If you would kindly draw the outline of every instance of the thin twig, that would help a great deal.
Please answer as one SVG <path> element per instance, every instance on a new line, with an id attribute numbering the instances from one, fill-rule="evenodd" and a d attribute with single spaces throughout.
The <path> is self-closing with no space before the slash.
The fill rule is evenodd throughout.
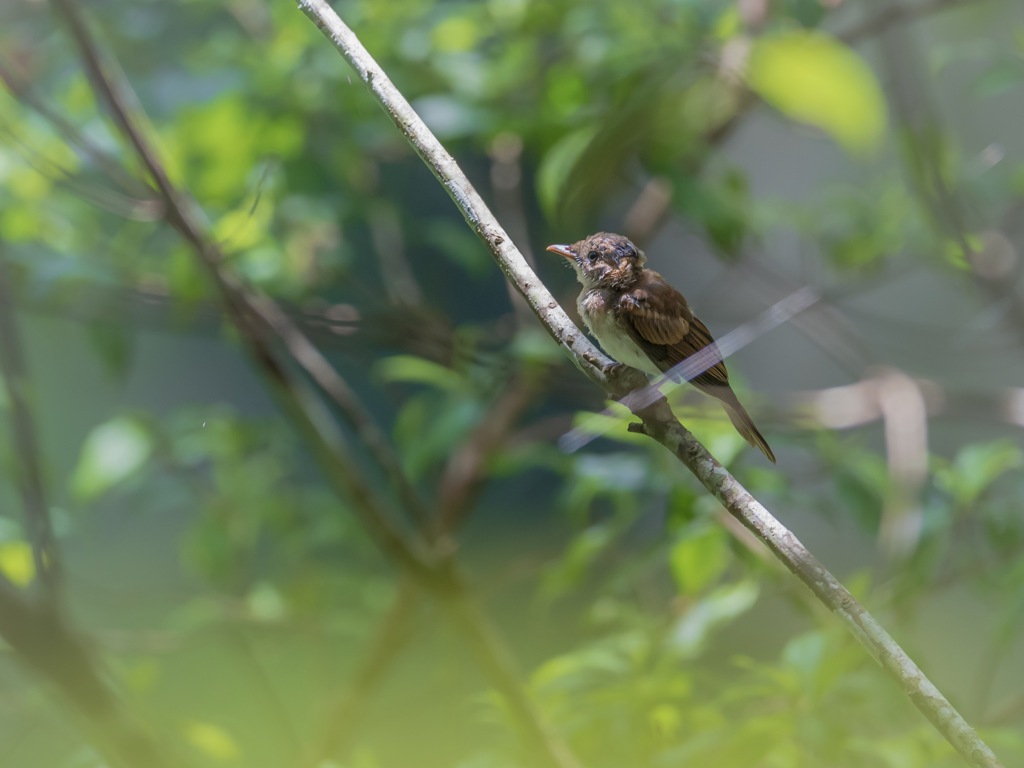
<path id="1" fill-rule="evenodd" d="M 734 516 L 753 532 L 833 611 L 883 668 L 897 680 L 917 706 L 970 765 L 991 768 L 1001 765 L 995 755 L 884 629 L 812 555 L 809 551 L 718 463 L 694 437 L 678 423 L 664 399 L 636 414 L 644 420 L 640 429 L 670 450 Z M 605 373 L 607 362 L 572 323 L 523 258 L 460 169 L 347 26 L 323 0 L 300 0 L 300 7 L 349 62 L 445 188 L 469 224 L 485 242 L 504 273 L 524 295 L 546 328 L 572 357 L 577 366 L 612 395 L 620 397 L 646 384 L 646 379 L 637 371 L 610 376 Z"/>
<path id="2" fill-rule="evenodd" d="M 450 536 L 461 525 L 481 488 L 486 465 L 533 400 L 540 383 L 526 374 L 519 374 L 511 379 L 476 428 L 450 457 L 438 482 L 436 521 L 436 536 Z"/>
<path id="3" fill-rule="evenodd" d="M 480 422 L 449 459 L 438 483 L 436 511 L 431 534 L 435 541 L 448 541 L 465 519 L 483 483 L 486 463 L 509 434 L 530 403 L 539 383 L 538 379 L 521 373 L 511 379 Z M 418 605 L 416 586 L 409 580 L 404 578 L 392 603 L 379 622 L 356 669 L 352 681 L 330 709 L 323 734 L 309 759 L 304 760 L 303 765 L 312 768 L 341 753 L 354 735 L 359 713 L 366 707 L 367 700 L 383 679 L 385 672 L 405 646 L 412 632 L 412 624 Z"/>
<path id="4" fill-rule="evenodd" d="M 522 184 L 523 179 L 522 166 L 523 141 L 520 136 L 509 133 L 501 133 L 493 140 L 490 147 L 491 168 L 490 177 L 496 208 L 501 213 L 513 242 L 525 243 L 529 241 L 529 225 L 523 203 Z M 531 326 L 533 322 L 533 312 L 510 282 L 506 281 L 506 286 L 512 305 L 517 328 Z M 531 267 L 535 266 L 534 256 L 527 245 L 523 250 L 523 256 Z"/>
<path id="5" fill-rule="evenodd" d="M 366 646 L 366 653 L 356 666 L 355 672 L 339 698 L 328 707 L 321 732 L 309 755 L 304 757 L 301 764 L 305 768 L 317 768 L 345 750 L 354 735 L 373 692 L 382 681 L 386 672 L 410 638 L 420 598 L 415 586 L 409 579 L 403 579 L 391 604 L 381 619 Z"/>
<path id="6" fill-rule="evenodd" d="M 0 367 L 10 407 L 14 451 L 16 482 L 25 511 L 27 536 L 32 548 L 36 572 L 46 600 L 51 603 L 56 602 L 60 584 L 60 566 L 44 483 L 36 428 L 32 411 L 27 370 L 21 347 L 19 331 L 13 303 L 13 292 L 10 286 L 10 273 L 4 259 L 0 257 Z"/>
<path id="7" fill-rule="evenodd" d="M 968 210 L 962 193 L 950 185 L 935 137 L 939 135 L 940 118 L 927 88 L 922 86 L 929 78 L 914 75 L 922 70 L 922 64 L 912 40 L 907 35 L 894 33 L 882 36 L 881 47 L 883 62 L 888 74 L 890 100 L 895 120 L 910 138 L 902 144 L 904 173 L 923 210 L 928 216 L 935 231 L 948 239 L 956 246 L 976 285 L 1005 311 L 1006 329 L 1024 343 L 1024 297 L 1016 290 L 1016 282 L 1003 274 L 990 274 L 979 266 L 979 252 L 971 243 Z"/>
<path id="8" fill-rule="evenodd" d="M 118 183 L 126 193 L 138 198 L 149 198 L 153 190 L 133 176 L 110 154 L 36 95 L 27 81 L 16 74 L 6 62 L 0 60 L 0 78 L 14 98 L 47 120 L 69 145 L 76 147 L 110 178 Z"/>

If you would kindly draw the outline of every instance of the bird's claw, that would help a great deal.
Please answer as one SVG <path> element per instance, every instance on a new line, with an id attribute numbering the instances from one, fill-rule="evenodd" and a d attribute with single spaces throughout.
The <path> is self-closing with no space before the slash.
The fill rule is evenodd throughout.
<path id="1" fill-rule="evenodd" d="M 602 370 L 602 372 L 607 378 L 612 379 L 616 378 L 621 375 L 626 367 L 624 364 L 617 362 L 613 362 L 612 364 L 605 366 Z"/>

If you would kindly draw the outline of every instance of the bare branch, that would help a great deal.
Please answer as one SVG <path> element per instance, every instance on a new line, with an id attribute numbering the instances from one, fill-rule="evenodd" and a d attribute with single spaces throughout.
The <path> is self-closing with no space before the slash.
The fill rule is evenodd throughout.
<path id="1" fill-rule="evenodd" d="M 861 22 L 842 31 L 838 36 L 844 41 L 852 44 L 881 33 L 897 24 L 913 22 L 932 14 L 959 5 L 965 5 L 976 0 L 924 0 L 924 2 L 912 3 L 893 3 L 885 6 L 879 11 Z"/>
<path id="2" fill-rule="evenodd" d="M 156 150 L 135 118 L 137 101 L 126 84 L 109 76 L 76 4 L 70 0 L 53 0 L 79 48 L 87 74 L 98 95 L 106 102 L 117 125 L 140 158 L 166 204 L 168 220 L 194 249 L 210 272 L 225 299 L 225 305 L 236 318 L 240 331 L 249 328 L 248 339 L 258 361 L 265 361 L 262 339 L 246 318 L 270 327 L 286 345 L 295 360 L 335 403 L 352 428 L 360 435 L 399 492 L 406 508 L 418 519 L 426 519 L 425 508 L 406 478 L 384 435 L 357 402 L 350 388 L 325 358 L 278 305 L 267 298 L 253 294 L 222 269 L 223 255 L 211 236 L 195 202 L 173 185 Z M 400 547 L 398 531 L 381 528 L 377 534 L 390 540 L 390 547 Z M 389 528 L 386 518 L 379 523 Z"/>
<path id="3" fill-rule="evenodd" d="M 436 536 L 451 535 L 463 522 L 482 485 L 485 466 L 531 403 L 540 383 L 521 373 L 511 379 L 475 429 L 458 449 L 450 457 L 439 480 L 436 521 Z"/>
<path id="4" fill-rule="evenodd" d="M 32 548 L 36 572 L 46 600 L 51 604 L 56 602 L 60 578 L 60 571 L 54 534 L 43 479 L 37 434 L 30 402 L 28 377 L 13 302 L 13 293 L 10 288 L 10 273 L 4 260 L 0 257 L 0 368 L 9 400 L 12 424 L 16 482 L 25 511 L 27 536 Z"/>
<path id="5" fill-rule="evenodd" d="M 391 604 L 377 626 L 366 646 L 365 656 L 360 660 L 351 681 L 337 699 L 329 706 L 321 728 L 322 735 L 317 738 L 309 755 L 303 756 L 301 764 L 304 768 L 318 768 L 343 751 L 349 744 L 367 707 L 369 698 L 383 679 L 386 672 L 409 640 L 420 598 L 419 594 L 411 580 L 403 579 Z"/>
<path id="6" fill-rule="evenodd" d="M 0 575 L 0 635 L 24 662 L 58 690 L 66 701 L 74 705 L 76 715 L 112 768 L 138 768 L 143 765 L 152 768 L 182 768 L 180 756 L 169 756 L 166 745 L 158 743 L 112 690 L 89 648 L 66 624 L 59 613 L 46 606 L 34 606 L 4 578 Z"/>
<path id="7" fill-rule="evenodd" d="M 345 382 L 272 300 L 254 294 L 221 269 L 222 255 L 203 224 L 196 202 L 171 183 L 162 162 L 142 127 L 145 121 L 127 84 L 108 75 L 100 59 L 99 51 L 73 0 L 52 0 L 75 40 L 92 86 L 108 105 L 115 122 L 139 156 L 168 207 L 168 220 L 190 245 L 213 276 L 227 308 L 248 349 L 295 424 L 302 430 L 335 491 L 352 501 L 352 509 L 379 546 L 419 586 L 431 592 L 462 633 L 478 662 L 507 702 L 524 735 L 545 765 L 555 768 L 576 768 L 575 759 L 539 716 L 522 686 L 502 642 L 477 606 L 449 551 L 442 553 L 424 547 L 421 539 L 404 535 L 392 522 L 389 508 L 360 473 L 343 436 L 315 393 L 277 361 L 265 333 L 283 341 L 296 363 L 330 395 L 370 448 L 387 452 L 376 457 L 388 471 L 393 469 L 398 487 L 407 487 L 402 468 L 385 443 L 378 444 L 364 432 L 376 428 Z M 402 499 L 415 510 L 419 503 L 409 489 Z"/>
<path id="8" fill-rule="evenodd" d="M 991 768 L 1001 765 L 992 751 L 879 624 L 791 533 L 768 512 L 674 417 L 663 398 L 638 413 L 644 423 L 638 429 L 666 446 L 744 526 L 752 531 L 837 615 L 877 661 L 899 682 L 910 698 L 970 765 Z M 300 0 L 300 6 L 349 62 L 450 195 L 470 225 L 485 242 L 504 273 L 522 293 L 547 329 L 587 375 L 616 397 L 646 385 L 646 379 L 636 370 L 617 377 L 604 373 L 608 362 L 571 322 L 512 243 L 460 169 L 347 26 L 323 0 Z"/>
<path id="9" fill-rule="evenodd" d="M 330 40 L 356 71 L 451 197 L 469 225 L 487 245 L 501 269 L 516 286 L 552 336 L 568 352 L 575 363 L 594 381 L 605 388 L 612 384 L 605 372 L 613 363 L 582 334 L 535 273 L 451 156 L 438 141 L 353 33 L 323 0 L 300 0 L 299 7 Z M 626 377 L 638 384 L 640 373 Z"/>
<path id="10" fill-rule="evenodd" d="M 649 435 L 669 449 L 696 474 L 717 499 L 750 530 L 757 535 L 788 568 L 838 617 L 884 669 L 898 681 L 916 706 L 969 764 L 981 768 L 995 768 L 1002 766 L 997 757 L 959 713 L 876 620 L 806 548 L 790 531 L 783 526 L 682 426 L 667 420 L 668 413 L 641 414 L 644 423 L 637 430 Z M 651 408 L 668 411 L 667 405 L 661 402 Z"/>

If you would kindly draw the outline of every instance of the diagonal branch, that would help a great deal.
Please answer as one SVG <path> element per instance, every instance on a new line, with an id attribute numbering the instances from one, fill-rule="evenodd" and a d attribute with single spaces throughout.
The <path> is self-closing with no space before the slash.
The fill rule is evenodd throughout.
<path id="1" fill-rule="evenodd" d="M 13 293 L 10 287 L 10 272 L 5 262 L 0 258 L 0 369 L 10 405 L 14 451 L 16 482 L 25 512 L 27 536 L 32 548 L 36 572 L 43 589 L 43 598 L 52 605 L 56 601 L 60 578 L 60 567 L 43 478 L 37 434 L 30 402 L 29 383 L 13 302 Z"/>
<path id="2" fill-rule="evenodd" d="M 422 530 L 437 544 L 446 546 L 466 518 L 484 483 L 486 465 L 503 443 L 532 401 L 532 396 L 540 385 L 540 376 L 521 371 L 510 379 L 478 425 L 452 454 L 442 471 L 438 484 L 435 516 L 430 527 Z M 384 678 L 385 674 L 411 638 L 420 601 L 415 585 L 407 578 L 401 582 L 391 605 L 380 620 L 355 668 L 352 681 L 327 708 L 328 714 L 324 719 L 323 735 L 316 739 L 311 754 L 303 757 L 302 768 L 320 765 L 347 747 L 356 731 L 360 714 L 366 709 L 368 700 Z"/>
<path id="3" fill-rule="evenodd" d="M 299 7 L 331 41 L 362 79 L 451 197 L 470 226 L 487 245 L 501 269 L 527 301 L 546 329 L 588 377 L 606 388 L 611 384 L 605 370 L 613 364 L 579 330 L 531 268 L 452 157 L 436 139 L 403 96 L 350 30 L 324 0 L 300 0 Z M 640 373 L 626 374 L 629 380 L 638 384 Z"/>
<path id="4" fill-rule="evenodd" d="M 360 473 L 344 437 L 314 391 L 276 358 L 271 341 L 280 340 L 292 356 L 287 362 L 303 369 L 334 401 L 350 424 L 376 429 L 343 380 L 270 298 L 256 295 L 221 268 L 222 255 L 205 227 L 196 202 L 173 184 L 143 128 L 144 117 L 126 83 L 111 78 L 101 62 L 99 50 L 73 0 L 51 0 L 73 37 L 95 92 L 106 102 L 119 129 L 135 150 L 167 205 L 167 219 L 189 244 L 212 275 L 226 307 L 247 348 L 290 417 L 306 437 L 331 486 L 342 497 L 352 500 L 352 509 L 381 549 L 419 586 L 435 597 L 458 629 L 490 680 L 506 701 L 523 734 L 545 766 L 553 768 L 577 768 L 576 760 L 540 717 L 518 679 L 506 647 L 472 597 L 471 589 L 457 568 L 452 552 L 427 547 L 422 537 L 408 536 L 392 522 L 391 508 Z M 413 497 L 397 460 L 389 454 L 375 457 L 396 473 L 393 479 L 408 491 L 401 495 L 409 508 L 420 503 Z M 360 435 L 371 448 L 384 450 L 386 445 Z"/>
<path id="5" fill-rule="evenodd" d="M 970 765 L 991 768 L 1001 765 L 993 752 L 883 628 L 786 528 L 779 523 L 675 418 L 664 399 L 636 413 L 644 423 L 638 428 L 668 448 L 742 524 L 760 537 L 772 551 L 837 616 L 889 674 L 900 684 L 914 703 Z M 646 385 L 646 380 L 638 371 L 606 372 L 608 362 L 574 325 L 523 258 L 455 162 L 347 26 L 323 0 L 300 0 L 300 8 L 323 32 L 363 80 L 455 202 L 468 223 L 484 241 L 506 277 L 514 282 L 553 338 L 564 348 L 581 370 L 613 396 L 622 397 L 631 390 Z"/>
<path id="6" fill-rule="evenodd" d="M 90 734 L 97 748 L 112 768 L 184 768 L 181 756 L 169 752 L 167 744 L 157 741 L 145 727 L 131 707 L 125 705 L 110 686 L 107 675 L 86 643 L 68 627 L 61 615 L 47 606 L 33 605 L 4 577 L 0 575 L 0 635 L 21 660 L 57 689 L 66 701 L 72 704 L 82 725 Z"/>
<path id="7" fill-rule="evenodd" d="M 207 231 L 207 227 L 195 202 L 172 183 L 155 148 L 134 116 L 139 110 L 132 107 L 138 102 L 127 86 L 108 76 L 98 51 L 76 4 L 70 0 L 52 0 L 78 46 L 88 76 L 96 92 L 108 106 L 118 127 L 131 144 L 166 203 L 168 220 L 197 253 L 213 277 L 224 298 L 228 311 L 237 316 L 250 315 L 253 320 L 268 326 L 288 348 L 296 362 L 332 399 L 351 426 L 365 442 L 393 485 L 398 489 L 404 505 L 418 518 L 426 519 L 425 508 L 406 478 L 398 459 L 391 450 L 386 437 L 358 405 L 351 390 L 326 359 L 277 304 L 264 297 L 255 295 L 222 269 L 223 254 Z M 252 339 L 252 345 L 261 346 L 260 339 Z M 238 323 L 242 330 L 249 323 Z"/>

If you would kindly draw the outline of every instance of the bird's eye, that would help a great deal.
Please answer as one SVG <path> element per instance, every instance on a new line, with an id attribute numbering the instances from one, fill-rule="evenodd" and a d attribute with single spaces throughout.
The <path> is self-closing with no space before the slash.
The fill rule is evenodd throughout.
<path id="1" fill-rule="evenodd" d="M 593 262 L 598 259 L 599 255 L 596 251 L 592 250 L 587 253 L 587 257 L 588 261 Z"/>

